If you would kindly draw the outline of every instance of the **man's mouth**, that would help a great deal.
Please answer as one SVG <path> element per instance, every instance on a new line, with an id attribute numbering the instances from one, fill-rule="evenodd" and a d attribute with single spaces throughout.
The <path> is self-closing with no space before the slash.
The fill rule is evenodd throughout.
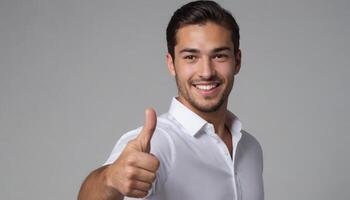
<path id="1" fill-rule="evenodd" d="M 212 89 L 217 87 L 221 84 L 218 83 L 214 83 L 216 84 L 194 84 L 194 86 L 198 89 L 206 91 L 212 90 Z"/>
<path id="2" fill-rule="evenodd" d="M 196 83 L 192 84 L 199 92 L 206 95 L 210 94 L 214 94 L 215 93 L 217 88 L 221 85 L 221 82 L 199 82 L 201 83 Z"/>

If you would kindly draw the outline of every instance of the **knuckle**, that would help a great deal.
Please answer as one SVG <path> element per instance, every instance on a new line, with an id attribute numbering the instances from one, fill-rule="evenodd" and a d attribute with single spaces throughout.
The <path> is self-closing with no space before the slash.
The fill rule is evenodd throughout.
<path id="1" fill-rule="evenodd" d="M 141 198 L 146 197 L 148 193 L 149 192 L 142 192 L 141 195 L 142 195 Z"/>
<path id="2" fill-rule="evenodd" d="M 126 181 L 124 186 L 126 193 L 130 193 L 131 192 L 133 188 L 133 184 L 132 181 Z"/>
<path id="3" fill-rule="evenodd" d="M 156 170 L 157 169 L 160 167 L 160 161 L 157 159 L 155 159 Z"/>
<path id="4" fill-rule="evenodd" d="M 157 177 L 155 173 L 151 173 L 153 174 L 150 174 L 148 178 L 149 178 L 148 181 L 149 181 L 148 184 L 152 184 L 156 179 Z"/>
<path id="5" fill-rule="evenodd" d="M 127 179 L 131 179 L 134 178 L 135 174 L 135 169 L 131 167 L 129 167 L 125 169 L 125 175 Z"/>
<path id="6" fill-rule="evenodd" d="M 152 168 L 154 168 L 154 171 L 158 170 L 160 166 L 160 162 L 156 157 L 152 157 L 151 161 L 152 165 Z"/>
<path id="7" fill-rule="evenodd" d="M 135 159 L 133 155 L 131 154 L 127 156 L 126 159 L 126 164 L 129 165 L 134 165 L 135 163 Z"/>
<path id="8" fill-rule="evenodd" d="M 153 184 L 147 183 L 145 184 L 147 184 L 146 187 L 147 190 L 151 189 L 152 185 Z"/>
<path id="9" fill-rule="evenodd" d="M 155 132 L 155 127 L 151 126 L 153 127 L 145 127 L 144 131 L 148 133 L 152 133 Z"/>
<path id="10" fill-rule="evenodd" d="M 140 191 L 140 196 L 141 198 L 145 197 L 148 193 L 143 191 L 141 193 Z"/>
<path id="11" fill-rule="evenodd" d="M 128 141 L 125 149 L 132 149 L 136 146 L 137 142 L 137 140 L 135 139 L 131 139 L 133 140 Z"/>
<path id="12" fill-rule="evenodd" d="M 120 192 L 124 195 L 126 196 L 130 195 L 130 191 L 124 186 L 121 190 Z"/>
<path id="13" fill-rule="evenodd" d="M 132 195 L 132 191 L 127 191 L 123 194 L 126 196 L 131 196 Z"/>
<path id="14" fill-rule="evenodd" d="M 154 182 L 156 178 L 156 174 L 154 173 L 152 173 L 151 177 L 150 177 L 152 182 Z"/>
<path id="15" fill-rule="evenodd" d="M 147 194 L 147 192 L 139 191 L 141 192 L 139 192 L 132 196 L 138 198 L 142 198 L 146 196 Z"/>
<path id="16" fill-rule="evenodd" d="M 127 142 L 127 145 L 131 144 L 132 146 L 134 142 L 135 144 L 136 139 L 135 138 L 130 140 Z"/>

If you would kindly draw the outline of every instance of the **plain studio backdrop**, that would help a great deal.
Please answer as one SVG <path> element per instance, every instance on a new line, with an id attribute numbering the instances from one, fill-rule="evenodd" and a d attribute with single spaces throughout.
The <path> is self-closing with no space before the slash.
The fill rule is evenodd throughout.
<path id="1" fill-rule="evenodd" d="M 159 115 L 167 111 L 171 99 L 177 92 L 175 82 L 167 70 L 165 61 L 166 49 L 165 30 L 172 13 L 187 1 L 171 1 L 63 0 L 21 0 L 1 0 L 0 5 L 0 183 L 0 199 L 12 200 L 19 199 L 76 199 L 80 185 L 89 172 L 103 164 L 116 142 L 122 134 L 143 124 L 145 107 L 154 107 Z M 255 136 L 262 145 L 264 153 L 265 200 L 348 200 L 350 196 L 349 102 L 350 70 L 349 62 L 350 54 L 350 0 L 327 1 L 323 0 L 296 1 L 264 0 L 228 0 L 218 2 L 232 12 L 241 28 L 241 44 L 243 63 L 230 97 L 229 108 L 243 121 L 243 128 Z"/>

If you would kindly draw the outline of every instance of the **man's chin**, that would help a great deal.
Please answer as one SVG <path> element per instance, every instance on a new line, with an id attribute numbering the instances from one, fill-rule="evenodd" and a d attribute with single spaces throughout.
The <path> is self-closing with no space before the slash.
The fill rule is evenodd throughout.
<path id="1" fill-rule="evenodd" d="M 202 112 L 204 112 L 208 113 L 217 111 L 222 106 L 222 102 L 220 101 L 217 101 L 213 102 L 192 102 L 192 106 L 196 108 L 198 110 Z"/>

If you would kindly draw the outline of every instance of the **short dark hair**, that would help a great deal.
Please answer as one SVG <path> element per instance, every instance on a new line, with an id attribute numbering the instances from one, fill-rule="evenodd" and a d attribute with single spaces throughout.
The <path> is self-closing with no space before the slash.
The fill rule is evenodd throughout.
<path id="1" fill-rule="evenodd" d="M 177 42 L 176 39 L 176 34 L 179 29 L 184 26 L 189 25 L 200 24 L 204 24 L 209 21 L 213 22 L 222 26 L 231 31 L 231 37 L 234 47 L 234 53 L 238 52 L 239 46 L 239 41 L 240 37 L 239 32 L 239 27 L 236 21 L 230 12 L 221 7 L 219 4 L 213 1 L 205 1 L 201 0 L 188 3 L 176 10 L 170 20 L 166 30 L 166 35 L 168 52 L 174 60 L 174 49 Z"/>

